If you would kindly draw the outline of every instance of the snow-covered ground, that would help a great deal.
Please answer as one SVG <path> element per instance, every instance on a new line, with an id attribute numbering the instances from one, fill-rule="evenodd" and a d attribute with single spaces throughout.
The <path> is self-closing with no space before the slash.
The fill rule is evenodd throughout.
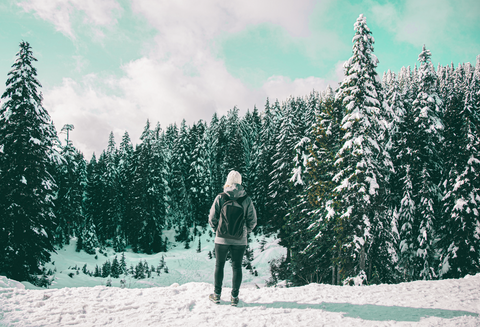
<path id="1" fill-rule="evenodd" d="M 168 287 L 156 287 L 144 289 L 125 289 L 101 286 L 39 290 L 22 290 L 23 285 L 1 278 L 0 285 L 8 288 L 0 288 L 0 325 L 7 326 L 150 326 L 340 326 L 480 326 L 480 299 L 480 274 L 465 279 L 407 283 L 396 285 L 358 286 L 348 287 L 314 284 L 297 288 L 257 288 L 247 286 L 241 290 L 241 302 L 237 308 L 229 306 L 229 289 L 225 289 L 220 305 L 213 304 L 206 298 L 212 290 L 212 284 L 197 282 L 180 285 L 175 283 Z"/>
<path id="2" fill-rule="evenodd" d="M 268 240 L 264 251 L 260 251 L 259 240 L 254 240 L 255 258 L 253 264 L 258 272 L 257 277 L 244 270 L 244 282 L 240 294 L 241 302 L 237 308 L 229 306 L 231 273 L 228 264 L 226 268 L 225 286 L 220 306 L 208 301 L 208 296 L 212 291 L 214 260 L 208 258 L 208 253 L 213 247 L 213 241 L 205 234 L 201 240 L 202 252 L 196 253 L 197 242 L 192 242 L 190 250 L 184 250 L 180 245 L 163 254 L 170 272 L 144 280 L 127 279 L 126 288 L 119 288 L 119 279 L 112 279 L 112 287 L 105 287 L 107 278 L 94 278 L 68 268 L 76 265 L 81 268 L 85 263 L 90 270 L 116 255 L 110 251 L 96 259 L 92 256 L 74 251 L 74 242 L 54 255 L 52 267 L 56 268 L 55 282 L 50 289 L 38 289 L 30 284 L 12 281 L 0 276 L 0 326 L 175 326 L 391 326 L 480 326 L 480 274 L 456 280 L 422 281 L 392 285 L 354 286 L 337 286 L 316 284 L 295 288 L 270 288 L 265 286 L 265 281 L 268 277 L 268 261 L 284 253 L 273 239 Z M 139 260 L 146 260 L 151 265 L 157 265 L 162 254 L 148 256 L 127 252 L 125 256 L 128 264 L 137 264 Z"/>

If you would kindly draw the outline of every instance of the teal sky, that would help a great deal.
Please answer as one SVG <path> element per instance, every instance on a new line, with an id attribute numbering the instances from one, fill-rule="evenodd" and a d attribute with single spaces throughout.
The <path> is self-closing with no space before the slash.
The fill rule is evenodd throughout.
<path id="1" fill-rule="evenodd" d="M 359 14 L 364 14 L 375 39 L 375 54 L 379 60 L 377 72 L 380 76 L 389 69 L 397 73 L 402 66 L 414 66 L 424 43 L 431 52 L 434 66 L 471 62 L 474 66 L 480 51 L 480 0 L 355 1 L 341 0 L 268 0 L 196 1 L 112 0 L 4 0 L 0 5 L 0 74 L 5 82 L 21 40 L 30 42 L 37 60 L 38 77 L 43 86 L 44 105 L 51 115 L 58 130 L 67 122 L 76 126 L 72 135 L 75 145 L 88 155 L 105 149 L 110 131 L 114 131 L 118 142 L 127 130 L 135 144 L 147 119 L 163 126 L 186 119 L 189 124 L 200 119 L 209 121 L 214 112 L 222 114 L 237 105 L 243 112 L 254 107 L 262 108 L 267 98 L 283 100 L 290 96 L 305 96 L 312 90 L 323 91 L 328 83 L 335 87 L 342 78 L 342 63 L 351 57 L 353 26 Z M 0 88 L 2 94 L 5 87 L 2 81 Z"/>
<path id="2" fill-rule="evenodd" d="M 326 5 L 319 2 L 308 18 L 309 35 L 300 37 L 292 36 L 280 26 L 271 24 L 264 24 L 253 26 L 234 34 L 225 35 L 221 40 L 221 55 L 232 74 L 257 87 L 262 85 L 269 76 L 280 74 L 292 78 L 305 78 L 310 76 L 327 77 L 334 76 L 334 66 L 340 60 L 345 62 L 351 55 L 351 40 L 353 36 L 353 25 L 360 12 L 367 16 L 367 23 L 375 39 L 374 52 L 380 61 L 376 71 L 380 76 L 389 69 L 397 73 L 403 66 L 414 66 L 424 43 L 431 50 L 434 66 L 469 62 L 475 65 L 477 56 L 480 55 L 480 1 L 459 1 L 457 9 L 466 10 L 448 12 L 447 17 L 437 11 L 416 13 L 422 18 L 419 23 L 408 19 L 409 11 L 423 9 L 419 4 L 412 9 L 402 1 L 355 1 L 339 0 Z M 385 12 L 393 8 L 399 16 L 398 21 L 389 18 Z M 323 41 L 321 35 L 325 33 L 331 34 L 335 39 L 333 44 Z M 444 7 L 445 11 L 449 11 L 454 6 L 452 2 L 444 2 L 453 5 Z M 437 3 L 433 1 L 425 1 L 425 7 Z M 443 22 L 437 21 L 444 18 Z"/>

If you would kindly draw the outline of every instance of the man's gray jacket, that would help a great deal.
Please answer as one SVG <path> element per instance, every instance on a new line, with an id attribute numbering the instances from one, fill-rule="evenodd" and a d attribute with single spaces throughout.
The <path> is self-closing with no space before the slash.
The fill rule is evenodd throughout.
<path id="1" fill-rule="evenodd" d="M 255 208 L 251 199 L 248 195 L 241 204 L 244 210 L 244 215 L 246 222 L 242 238 L 238 240 L 222 238 L 218 236 L 217 229 L 220 217 L 220 212 L 225 200 L 218 194 L 210 210 L 209 219 L 209 224 L 216 233 L 215 242 L 216 244 L 237 245 L 247 245 L 247 234 L 251 232 L 257 223 L 257 217 Z M 234 184 L 233 186 L 225 187 L 224 192 L 233 200 L 235 200 L 246 195 L 247 195 L 242 185 L 238 184 Z"/>

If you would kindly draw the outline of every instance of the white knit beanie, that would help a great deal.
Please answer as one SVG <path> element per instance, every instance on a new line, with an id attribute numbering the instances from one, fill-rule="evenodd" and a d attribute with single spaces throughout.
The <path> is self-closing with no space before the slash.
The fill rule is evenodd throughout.
<path id="1" fill-rule="evenodd" d="M 226 186 L 232 186 L 235 184 L 240 184 L 240 186 L 242 182 L 242 178 L 240 173 L 236 171 L 232 170 L 228 175 L 227 178 L 225 185 Z"/>

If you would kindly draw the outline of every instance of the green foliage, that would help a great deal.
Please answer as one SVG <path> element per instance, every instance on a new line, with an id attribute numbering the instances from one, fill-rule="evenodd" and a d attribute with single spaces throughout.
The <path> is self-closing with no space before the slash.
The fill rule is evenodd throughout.
<path id="1" fill-rule="evenodd" d="M 0 264 L 0 272 L 10 278 L 22 281 L 38 282 L 36 276 L 40 271 L 40 266 L 49 260 L 50 254 L 54 249 L 54 235 L 56 231 L 63 235 L 63 231 L 57 230 L 54 208 L 54 200 L 58 190 L 55 178 L 55 167 L 64 163 L 58 151 L 59 140 L 50 117 L 42 104 L 41 85 L 37 78 L 37 72 L 33 64 L 37 60 L 33 56 L 32 50 L 28 42 L 21 42 L 20 47 L 6 83 L 6 89 L 2 96 L 3 103 L 0 109 Z M 61 235 L 62 243 L 65 238 Z"/>

